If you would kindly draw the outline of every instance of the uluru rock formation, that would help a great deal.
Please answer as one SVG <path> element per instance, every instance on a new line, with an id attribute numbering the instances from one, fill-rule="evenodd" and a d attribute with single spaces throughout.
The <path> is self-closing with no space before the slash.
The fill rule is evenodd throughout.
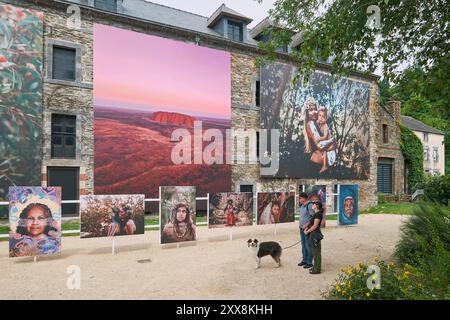
<path id="1" fill-rule="evenodd" d="M 159 111 L 152 114 L 151 120 L 158 122 L 167 124 L 184 126 L 189 127 L 193 127 L 194 125 L 195 118 L 191 116 L 179 113 L 169 112 Z"/>

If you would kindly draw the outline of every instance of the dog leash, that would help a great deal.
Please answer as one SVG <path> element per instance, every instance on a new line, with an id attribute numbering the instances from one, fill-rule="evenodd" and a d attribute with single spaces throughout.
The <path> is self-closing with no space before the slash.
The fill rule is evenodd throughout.
<path id="1" fill-rule="evenodd" d="M 284 250 L 292 247 L 295 246 L 301 242 L 302 241 L 299 241 L 294 244 L 290 246 L 283 248 L 282 249 Z"/>

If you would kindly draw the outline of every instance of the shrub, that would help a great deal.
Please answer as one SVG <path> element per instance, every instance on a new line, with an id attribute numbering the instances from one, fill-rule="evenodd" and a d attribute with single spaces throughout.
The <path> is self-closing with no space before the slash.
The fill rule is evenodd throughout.
<path id="1" fill-rule="evenodd" d="M 368 280 L 371 275 L 367 271 L 368 266 L 360 263 L 355 267 L 350 266 L 339 274 L 333 285 L 326 291 L 321 294 L 325 299 L 340 300 L 399 300 L 434 299 L 438 298 L 422 284 L 423 275 L 412 267 L 408 265 L 401 267 L 393 263 L 388 264 L 382 261 L 376 261 L 376 265 L 380 268 L 380 277 L 381 285 L 380 289 L 369 289 L 367 284 Z"/>
<path id="2" fill-rule="evenodd" d="M 409 167 L 408 182 L 408 190 L 411 194 L 416 190 L 417 186 L 422 183 L 424 178 L 423 165 L 423 146 L 420 140 L 411 130 L 404 126 L 400 124 L 400 130 L 401 136 L 400 147 L 406 163 Z"/>
<path id="3" fill-rule="evenodd" d="M 450 200 L 450 174 L 445 175 L 431 175 L 426 177 L 424 183 L 424 190 L 426 198 L 432 202 L 441 203 L 445 205 L 448 205 L 448 201 Z"/>
<path id="4" fill-rule="evenodd" d="M 430 288 L 439 298 L 443 299 L 449 294 L 450 272 L 450 212 L 436 205 L 421 205 L 410 218 L 402 227 L 402 231 L 401 238 L 396 247 L 395 251 L 395 255 L 401 263 L 408 264 L 414 267 L 418 272 L 423 274 L 424 285 Z"/>

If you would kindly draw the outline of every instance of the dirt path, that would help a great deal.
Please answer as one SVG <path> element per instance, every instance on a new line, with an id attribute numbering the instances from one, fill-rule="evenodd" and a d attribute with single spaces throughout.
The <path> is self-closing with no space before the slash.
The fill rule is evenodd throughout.
<path id="1" fill-rule="evenodd" d="M 205 227 L 198 228 L 198 241 L 189 245 L 162 247 L 158 243 L 159 233 L 154 231 L 140 236 L 116 238 L 116 255 L 111 255 L 111 239 L 80 239 L 76 237 L 63 237 L 63 253 L 57 256 L 39 258 L 36 264 L 32 258 L 8 259 L 8 242 L 0 242 L 0 270 L 2 270 L 0 299 L 321 299 L 320 292 L 329 286 L 341 268 L 355 264 L 359 261 L 370 263 L 374 257 L 389 259 L 399 235 L 399 228 L 405 215 L 360 215 L 359 226 L 337 227 L 335 221 L 329 221 L 328 226 L 324 231 L 325 238 L 322 245 L 322 261 L 323 271 L 321 275 L 310 275 L 307 270 L 297 266 L 300 254 L 298 246 L 285 250 L 282 256 L 283 267 L 277 269 L 271 257 L 263 258 L 260 270 L 254 270 L 255 262 L 246 245 L 248 238 L 255 237 L 262 241 L 273 240 L 279 241 L 284 248 L 299 240 L 297 223 L 278 225 L 274 236 L 274 226 L 259 226 L 236 228 L 233 232 L 233 241 L 229 240 L 228 230 L 220 229 L 209 230 Z M 72 265 L 80 266 L 81 273 L 81 290 L 71 290 L 67 289 L 67 268 Z M 137 263 L 142 259 L 151 259 L 150 263 Z"/>

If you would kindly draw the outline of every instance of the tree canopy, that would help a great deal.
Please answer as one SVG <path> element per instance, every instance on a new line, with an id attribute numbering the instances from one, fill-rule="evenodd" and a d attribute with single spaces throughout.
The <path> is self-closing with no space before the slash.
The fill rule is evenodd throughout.
<path id="1" fill-rule="evenodd" d="M 373 0 L 369 1 L 355 0 L 277 0 L 269 13 L 269 17 L 274 27 L 267 31 L 270 35 L 270 41 L 259 45 L 268 53 L 267 57 L 274 57 L 275 49 L 291 43 L 293 35 L 298 35 L 301 40 L 299 46 L 289 54 L 302 66 L 300 73 L 307 75 L 313 71 L 316 61 L 322 61 L 332 57 L 332 74 L 346 74 L 353 70 L 372 73 L 378 68 L 382 68 L 383 76 L 389 80 L 396 80 L 406 65 L 413 65 L 427 71 L 437 62 L 447 56 L 450 48 L 449 39 L 450 3 L 445 0 Z"/>

